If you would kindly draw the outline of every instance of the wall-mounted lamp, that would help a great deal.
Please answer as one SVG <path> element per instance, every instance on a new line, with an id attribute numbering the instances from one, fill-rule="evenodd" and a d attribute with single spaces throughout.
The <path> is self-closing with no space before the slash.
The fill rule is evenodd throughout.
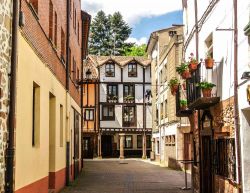
<path id="1" fill-rule="evenodd" d="M 250 72 L 244 72 L 242 75 L 241 79 L 248 79 L 246 80 L 250 79 Z"/>

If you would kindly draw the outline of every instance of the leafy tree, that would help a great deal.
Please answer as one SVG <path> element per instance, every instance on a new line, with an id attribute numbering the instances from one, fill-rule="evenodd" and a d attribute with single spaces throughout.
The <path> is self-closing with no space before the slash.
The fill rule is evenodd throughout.
<path id="1" fill-rule="evenodd" d="M 93 19 L 90 30 L 90 35 L 89 50 L 90 54 L 99 55 L 97 54 L 104 55 L 109 55 L 110 53 L 110 49 L 109 51 L 110 45 L 110 26 L 111 28 L 110 22 L 107 17 L 105 13 L 103 11 L 99 11 L 94 19 Z"/>
<path id="2" fill-rule="evenodd" d="M 125 42 L 131 34 L 132 30 L 129 26 L 123 19 L 122 15 L 118 12 L 117 12 L 112 15 L 110 15 L 106 16 L 106 15 L 103 11 L 99 11 L 93 21 L 91 25 L 91 29 L 90 30 L 91 34 L 90 37 L 89 50 L 90 54 L 101 55 L 124 55 L 124 49 L 123 49 L 126 44 Z"/>
<path id="3" fill-rule="evenodd" d="M 146 44 L 141 45 L 137 45 L 133 44 L 135 45 L 129 46 L 124 48 L 125 54 L 127 56 L 146 56 L 146 51 L 145 53 L 146 48 Z"/>

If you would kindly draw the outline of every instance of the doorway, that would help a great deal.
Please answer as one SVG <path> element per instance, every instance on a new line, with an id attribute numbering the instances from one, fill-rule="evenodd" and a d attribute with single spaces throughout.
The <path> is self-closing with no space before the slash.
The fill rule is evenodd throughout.
<path id="1" fill-rule="evenodd" d="M 54 190 L 55 188 L 55 160 L 56 142 L 56 100 L 55 96 L 50 93 L 49 98 L 49 185 L 48 189 L 50 190 Z"/>
<path id="2" fill-rule="evenodd" d="M 102 149 L 101 147 L 102 151 L 102 156 L 105 157 L 112 157 L 112 142 L 113 136 L 111 135 L 102 135 Z"/>
<path id="3" fill-rule="evenodd" d="M 212 116 L 209 111 L 204 111 L 201 121 L 201 127 L 202 127 L 200 132 L 201 136 L 201 157 L 200 161 L 201 173 L 201 192 L 204 193 L 213 193 L 213 173 L 212 175 L 213 168 L 212 161 L 213 157 L 212 150 L 212 141 L 213 137 L 212 122 Z"/>
<path id="4" fill-rule="evenodd" d="M 82 147 L 83 151 L 83 158 L 88 159 L 93 158 L 93 150 L 91 144 L 91 137 L 83 137 L 83 149 Z"/>

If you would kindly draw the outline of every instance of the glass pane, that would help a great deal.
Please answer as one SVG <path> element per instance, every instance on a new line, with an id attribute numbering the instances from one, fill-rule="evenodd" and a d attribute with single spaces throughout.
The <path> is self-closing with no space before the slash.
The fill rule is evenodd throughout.
<path id="1" fill-rule="evenodd" d="M 89 110 L 86 110 L 85 113 L 86 118 L 85 116 L 86 120 L 89 120 Z"/>
<path id="2" fill-rule="evenodd" d="M 107 117 L 108 115 L 108 108 L 107 107 L 103 107 L 103 116 Z"/>
<path id="3" fill-rule="evenodd" d="M 109 116 L 111 117 L 115 116 L 114 115 L 113 107 L 109 107 Z"/>

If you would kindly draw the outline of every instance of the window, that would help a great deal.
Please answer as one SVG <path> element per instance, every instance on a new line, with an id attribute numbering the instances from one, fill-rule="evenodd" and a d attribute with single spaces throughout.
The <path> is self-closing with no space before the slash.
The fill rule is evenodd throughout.
<path id="1" fill-rule="evenodd" d="M 160 108 L 161 114 L 161 118 L 160 116 L 161 120 L 162 120 L 164 116 L 164 107 L 163 109 L 164 104 L 162 102 L 160 106 L 161 110 Z"/>
<path id="2" fill-rule="evenodd" d="M 146 148 L 151 148 L 151 135 L 147 135 L 146 138 Z"/>
<path id="3" fill-rule="evenodd" d="M 106 77 L 114 77 L 115 75 L 115 64 L 111 63 L 107 64 L 106 63 L 105 69 L 105 73 Z"/>
<path id="4" fill-rule="evenodd" d="M 127 84 L 129 85 L 124 85 L 124 92 L 123 94 L 124 98 L 124 102 L 134 102 L 135 90 L 135 86 L 132 84 Z"/>
<path id="5" fill-rule="evenodd" d="M 137 135 L 137 148 L 142 148 L 142 135 Z"/>
<path id="6" fill-rule="evenodd" d="M 65 62 L 65 34 L 62 28 L 61 29 L 61 56 L 64 62 Z"/>
<path id="7" fill-rule="evenodd" d="M 157 142 L 157 148 L 156 153 L 159 154 L 160 150 L 160 143 L 158 139 Z"/>
<path id="8" fill-rule="evenodd" d="M 109 105 L 105 105 L 104 107 L 103 105 L 102 112 L 102 119 L 105 120 L 115 120 L 115 115 L 114 117 L 115 113 L 115 109 L 114 106 Z"/>
<path id="9" fill-rule="evenodd" d="M 215 166 L 215 173 L 218 175 L 223 176 L 227 178 L 231 179 L 235 181 L 236 179 L 236 164 L 235 145 L 235 139 L 231 138 L 226 138 L 228 139 L 222 138 L 224 139 L 219 139 L 215 140 L 215 150 L 214 154 L 215 154 L 214 158 Z"/>
<path id="10" fill-rule="evenodd" d="M 170 136 L 166 136 L 165 139 L 165 145 L 168 146 L 175 146 L 175 135 L 168 135 Z"/>
<path id="11" fill-rule="evenodd" d="M 94 119 L 94 109 L 85 109 L 85 121 L 93 121 Z"/>
<path id="12" fill-rule="evenodd" d="M 55 18 L 54 31 L 54 43 L 57 48 L 57 14 L 55 11 Z"/>
<path id="13" fill-rule="evenodd" d="M 53 5 L 51 0 L 50 0 L 49 7 L 49 38 L 52 42 L 53 38 Z"/>
<path id="14" fill-rule="evenodd" d="M 135 106 L 124 106 L 123 113 L 123 126 L 125 127 L 129 127 L 136 126 Z"/>
<path id="15" fill-rule="evenodd" d="M 133 142 L 132 135 L 126 135 L 125 138 L 125 148 L 132 148 L 133 146 Z"/>
<path id="16" fill-rule="evenodd" d="M 168 116 L 168 102 L 166 98 L 165 103 L 165 118 L 169 117 Z"/>
<path id="17" fill-rule="evenodd" d="M 60 105 L 60 147 L 63 147 L 63 107 L 64 106 Z"/>
<path id="18" fill-rule="evenodd" d="M 32 146 L 34 147 L 39 145 L 40 141 L 40 87 L 35 83 L 33 83 L 33 101 L 32 118 Z"/>
<path id="19" fill-rule="evenodd" d="M 137 64 L 135 63 L 131 63 L 129 64 L 128 65 L 128 76 L 131 77 L 137 77 Z"/>
<path id="20" fill-rule="evenodd" d="M 111 101 L 117 102 L 118 98 L 118 85 L 107 85 L 107 101 L 109 102 L 113 102 Z"/>
<path id="21" fill-rule="evenodd" d="M 38 14 L 38 0 L 30 0 L 30 3 L 34 11 Z"/>

